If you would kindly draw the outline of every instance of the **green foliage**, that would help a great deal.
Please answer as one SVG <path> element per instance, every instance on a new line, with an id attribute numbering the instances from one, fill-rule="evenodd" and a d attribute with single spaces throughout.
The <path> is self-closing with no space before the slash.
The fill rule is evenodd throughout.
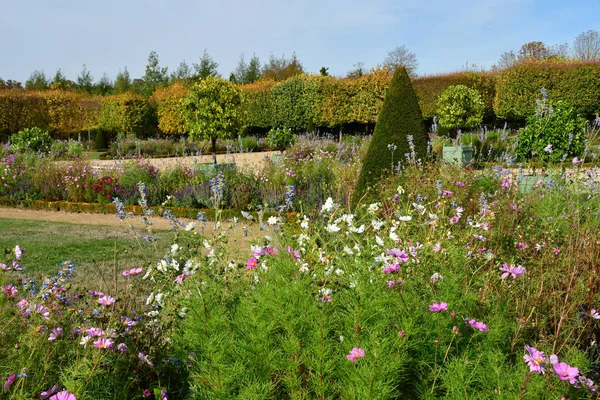
<path id="1" fill-rule="evenodd" d="M 36 70 L 30 75 L 29 79 L 26 80 L 25 84 L 25 88 L 29 90 L 44 90 L 49 88 L 50 83 L 44 72 Z"/>
<path id="2" fill-rule="evenodd" d="M 105 150 L 108 148 L 108 144 L 104 130 L 100 129 L 96 131 L 96 134 L 94 140 L 94 149 L 97 150 Z"/>
<path id="3" fill-rule="evenodd" d="M 496 95 L 494 103 L 494 108 L 498 117 L 523 121 L 531 114 L 531 107 L 534 103 L 541 88 L 548 89 L 550 101 L 564 101 L 566 105 L 573 106 L 578 113 L 585 117 L 590 118 L 600 111 L 600 91 L 595 89 L 600 86 L 600 63 L 571 63 L 547 61 L 522 63 L 504 71 L 498 76 Z"/>
<path id="4" fill-rule="evenodd" d="M 544 99 L 537 101 L 535 113 L 530 116 L 527 121 L 527 126 L 520 131 L 516 151 L 517 157 L 522 160 L 527 160 L 533 157 L 538 160 L 556 162 L 564 161 L 568 157 L 582 156 L 585 147 L 586 129 L 587 121 L 578 115 L 574 108 L 561 102 L 552 103 L 548 101 L 544 91 Z"/>
<path id="5" fill-rule="evenodd" d="M 50 118 L 45 98 L 41 97 L 38 92 L 7 90 L 0 90 L 0 132 L 11 134 L 19 131 L 25 128 L 39 127 L 43 129 L 48 129 L 50 125 Z"/>
<path id="6" fill-rule="evenodd" d="M 154 93 L 151 99 L 156 105 L 158 120 L 158 127 L 162 133 L 173 135 L 180 135 L 186 133 L 185 126 L 185 121 L 180 104 L 182 100 L 189 94 L 189 91 L 182 82 L 176 82 L 167 87 L 157 89 Z"/>
<path id="7" fill-rule="evenodd" d="M 273 126 L 273 116 L 275 104 L 272 92 L 272 89 L 275 84 L 275 81 L 263 80 L 258 81 L 258 82 L 241 86 L 242 89 L 245 95 L 246 100 L 243 104 L 247 118 L 246 125 L 250 127 L 269 128 Z"/>
<path id="8" fill-rule="evenodd" d="M 129 93 L 104 97 L 101 104 L 101 109 L 99 117 L 99 125 L 103 129 L 123 135 L 128 135 L 132 134 L 142 138 L 151 136 L 155 134 L 157 125 L 156 109 L 142 96 Z"/>
<path id="9" fill-rule="evenodd" d="M 200 63 L 198 64 L 194 63 L 193 65 L 195 72 L 193 78 L 197 80 L 201 80 L 205 79 L 209 77 L 218 77 L 220 76 L 217 69 L 219 64 L 213 60 L 206 49 L 205 49 L 200 59 Z"/>
<path id="10" fill-rule="evenodd" d="M 26 150 L 37 152 L 48 152 L 52 146 L 53 140 L 47 131 L 36 127 L 31 128 L 26 128 L 11 136 L 11 147 L 12 151 L 17 152 L 28 151 Z"/>
<path id="11" fill-rule="evenodd" d="M 157 88 L 164 86 L 168 83 L 168 67 L 160 67 L 159 57 L 156 51 L 151 51 L 148 58 L 148 62 L 146 66 L 145 73 L 141 87 L 141 94 L 147 98 L 151 96 Z"/>
<path id="12" fill-rule="evenodd" d="M 372 186 L 379 182 L 385 171 L 393 171 L 398 164 L 415 163 L 419 160 L 423 163 L 426 156 L 428 137 L 417 99 L 407 72 L 404 68 L 399 68 L 395 72 L 385 98 L 369 148 L 360 173 L 353 199 L 354 204 L 357 205 Z M 408 154 L 408 160 L 404 158 Z"/>
<path id="13" fill-rule="evenodd" d="M 267 142 L 271 147 L 283 152 L 285 149 L 294 143 L 296 138 L 291 129 L 289 128 L 272 128 L 268 133 L 267 138 Z"/>
<path id="14" fill-rule="evenodd" d="M 189 94 L 181 102 L 182 111 L 185 121 L 185 128 L 189 131 L 190 139 L 195 140 L 202 138 L 210 139 L 213 144 L 213 154 L 216 150 L 216 140 L 230 138 L 241 133 L 245 120 L 245 111 L 242 107 L 244 99 L 243 92 L 235 85 L 223 79 L 212 77 L 208 77 L 192 87 Z"/>
<path id="15" fill-rule="evenodd" d="M 484 108 L 484 104 L 478 92 L 463 85 L 454 85 L 445 89 L 438 101 L 438 106 L 439 124 L 443 127 L 451 129 L 463 129 L 474 128 L 480 125 L 483 119 Z"/>

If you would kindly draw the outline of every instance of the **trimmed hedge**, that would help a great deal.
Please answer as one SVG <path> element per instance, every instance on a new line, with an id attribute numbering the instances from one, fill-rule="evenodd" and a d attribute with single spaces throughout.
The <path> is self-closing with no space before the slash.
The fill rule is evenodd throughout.
<path id="1" fill-rule="evenodd" d="M 573 63 L 539 62 L 522 63 L 502 72 L 498 77 L 495 101 L 495 110 L 498 117 L 506 119 L 524 121 L 535 109 L 536 100 L 540 99 L 540 89 L 547 88 L 550 101 L 563 101 L 567 104 L 573 106 L 578 113 L 590 118 L 600 111 L 600 62 L 592 63 Z"/>
<path id="2" fill-rule="evenodd" d="M 414 161 L 419 159 L 423 162 L 426 156 L 428 136 L 416 95 L 405 67 L 401 67 L 396 70 L 384 101 L 375 130 L 362 166 L 360 174 L 353 197 L 353 205 L 356 206 L 371 187 L 377 184 L 386 171 L 390 172 L 398 163 L 406 164 L 405 154 L 410 154 L 411 152 L 407 136 L 412 136 L 412 142 L 414 146 Z M 390 145 L 395 147 L 390 149 Z"/>
<path id="3" fill-rule="evenodd" d="M 275 86 L 276 82 L 272 80 L 261 80 L 251 84 L 242 85 L 241 87 L 245 94 L 246 101 L 245 101 L 243 106 L 246 110 L 247 119 L 246 126 L 267 129 L 271 128 L 273 125 L 273 117 L 275 104 L 272 92 L 273 86 Z"/>
<path id="4" fill-rule="evenodd" d="M 100 128 L 121 134 L 128 135 L 133 134 L 140 138 L 145 138 L 153 136 L 156 132 L 158 123 L 156 114 L 156 110 L 143 96 L 130 93 L 119 94 L 102 98 L 102 105 L 99 117 L 99 122 Z"/>
<path id="5" fill-rule="evenodd" d="M 167 87 L 157 89 L 149 101 L 155 103 L 157 114 L 159 130 L 163 133 L 173 135 L 182 135 L 187 133 L 185 126 L 185 120 L 180 106 L 181 100 L 189 94 L 190 90 L 181 82 L 177 82 Z"/>

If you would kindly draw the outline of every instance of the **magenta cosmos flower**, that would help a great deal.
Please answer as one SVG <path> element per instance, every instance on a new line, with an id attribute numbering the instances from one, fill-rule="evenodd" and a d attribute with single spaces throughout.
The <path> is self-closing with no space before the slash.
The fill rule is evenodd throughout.
<path id="1" fill-rule="evenodd" d="M 109 338 L 101 338 L 93 342 L 94 347 L 101 349 L 107 349 L 111 347 L 114 343 L 114 340 L 113 340 Z"/>
<path id="2" fill-rule="evenodd" d="M 99 304 L 105 306 L 109 306 L 115 303 L 116 299 L 110 296 L 106 295 L 104 296 L 99 298 L 98 301 Z"/>
<path id="3" fill-rule="evenodd" d="M 540 374 L 544 374 L 545 371 L 544 364 L 546 358 L 544 353 L 532 347 L 525 345 L 525 349 L 529 354 L 524 355 L 523 357 L 525 361 L 529 366 L 530 372 L 534 372 Z"/>
<path id="4" fill-rule="evenodd" d="M 365 352 L 364 349 L 360 348 L 353 348 L 350 352 L 346 357 L 349 360 L 353 362 L 355 362 L 359 359 L 364 357 L 365 356 Z"/>
<path id="5" fill-rule="evenodd" d="M 514 279 L 521 276 L 526 272 L 525 268 L 521 266 L 517 266 L 509 265 L 505 262 L 500 268 L 500 270 L 504 272 L 501 277 L 503 280 L 510 276 Z"/>
<path id="6" fill-rule="evenodd" d="M 4 387 L 5 389 L 9 388 L 14 382 L 16 378 L 16 376 L 17 375 L 13 374 L 11 375 L 10 375 L 6 381 L 5 380 Z"/>
<path id="7" fill-rule="evenodd" d="M 476 319 L 472 319 L 468 321 L 468 324 L 474 329 L 478 330 L 482 332 L 486 332 L 490 330 L 489 329 L 486 325 L 485 323 L 474 320 Z"/>
<path id="8" fill-rule="evenodd" d="M 391 248 L 393 249 L 387 249 L 386 252 L 389 255 L 396 257 L 396 259 L 404 263 L 408 262 L 409 258 L 408 254 L 403 250 L 400 250 L 396 248 Z"/>
<path id="9" fill-rule="evenodd" d="M 65 390 L 56 394 L 49 399 L 51 400 L 77 400 L 75 395 Z"/>
<path id="10" fill-rule="evenodd" d="M 24 253 L 24 252 L 19 245 L 16 245 L 14 250 L 16 259 L 19 260 L 21 260 L 21 258 Z"/>
<path id="11" fill-rule="evenodd" d="M 126 270 L 125 270 L 121 273 L 125 276 L 133 276 L 139 274 L 143 271 L 143 268 L 134 268 Z"/>
<path id="12" fill-rule="evenodd" d="M 440 312 L 445 311 L 449 308 L 448 307 L 447 303 L 443 302 L 439 302 L 441 303 L 434 303 L 433 305 L 429 306 L 429 310 L 432 312 Z"/>
<path id="13" fill-rule="evenodd" d="M 258 264 L 258 259 L 254 257 L 252 257 L 247 261 L 246 266 L 249 269 L 255 269 Z"/>
<path id="14" fill-rule="evenodd" d="M 579 374 L 578 368 L 569 366 L 566 362 L 560 362 L 553 365 L 553 370 L 559 378 L 561 380 L 569 380 L 570 384 L 575 384 L 577 380 L 576 378 Z"/>

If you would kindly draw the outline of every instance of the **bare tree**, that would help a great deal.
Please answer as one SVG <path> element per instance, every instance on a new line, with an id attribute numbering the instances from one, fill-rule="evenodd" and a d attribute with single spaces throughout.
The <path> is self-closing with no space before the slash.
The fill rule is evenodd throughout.
<path id="1" fill-rule="evenodd" d="M 407 69 L 408 75 L 414 78 L 418 64 L 415 54 L 409 50 L 404 46 L 397 47 L 393 50 L 388 53 L 388 55 L 384 61 L 384 67 L 389 69 L 390 73 L 394 72 L 397 67 L 403 66 Z"/>
<path id="2" fill-rule="evenodd" d="M 354 64 L 352 70 L 348 72 L 346 76 L 349 78 L 357 78 L 361 77 L 367 73 L 363 62 L 359 62 L 355 64 Z"/>
<path id="3" fill-rule="evenodd" d="M 578 59 L 584 61 L 596 61 L 600 60 L 600 35 L 597 31 L 593 30 L 589 30 L 586 32 L 580 33 L 575 39 L 573 44 L 574 56 Z"/>
<path id="4" fill-rule="evenodd" d="M 551 58 L 552 54 L 550 50 L 543 42 L 539 41 L 534 41 L 523 44 L 521 47 L 518 54 L 518 60 L 541 60 Z"/>

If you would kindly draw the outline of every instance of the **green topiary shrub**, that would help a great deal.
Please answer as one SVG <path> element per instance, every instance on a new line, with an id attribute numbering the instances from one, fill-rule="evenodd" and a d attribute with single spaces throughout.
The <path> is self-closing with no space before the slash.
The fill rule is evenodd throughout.
<path id="1" fill-rule="evenodd" d="M 560 162 L 569 157 L 581 156 L 585 148 L 586 130 L 587 121 L 576 113 L 574 108 L 559 101 L 553 104 L 548 99 L 547 91 L 542 89 L 543 99 L 537 101 L 535 114 L 530 115 L 527 121 L 527 126 L 520 131 L 516 151 L 517 159 L 526 160 L 533 158 L 543 161 Z"/>
<path id="2" fill-rule="evenodd" d="M 282 152 L 288 147 L 294 144 L 296 137 L 290 128 L 272 128 L 268 133 L 266 140 L 269 145 L 273 148 L 278 150 Z"/>
<path id="3" fill-rule="evenodd" d="M 105 132 L 102 130 L 98 130 L 95 137 L 94 142 L 94 146 L 95 150 L 106 150 L 108 147 Z"/>
<path id="4" fill-rule="evenodd" d="M 30 150 L 36 152 L 40 151 L 43 152 L 48 152 L 52 146 L 53 140 L 47 131 L 36 127 L 31 128 L 26 128 L 11 136 L 11 151 L 16 152 Z"/>
<path id="5" fill-rule="evenodd" d="M 372 185 L 377 183 L 386 170 L 391 171 L 398 163 L 410 161 L 415 162 L 419 160 L 423 161 L 427 152 L 428 134 L 421 113 L 417 98 L 405 68 L 399 68 L 395 72 L 385 98 L 369 148 L 363 164 L 353 197 L 353 204 L 356 206 Z"/>
<path id="6" fill-rule="evenodd" d="M 444 90 L 438 101 L 438 109 L 439 123 L 442 127 L 452 129 L 465 129 L 474 128 L 480 125 L 483 119 L 484 109 L 484 104 L 480 95 L 477 90 L 469 88 L 463 85 L 453 85 Z"/>

